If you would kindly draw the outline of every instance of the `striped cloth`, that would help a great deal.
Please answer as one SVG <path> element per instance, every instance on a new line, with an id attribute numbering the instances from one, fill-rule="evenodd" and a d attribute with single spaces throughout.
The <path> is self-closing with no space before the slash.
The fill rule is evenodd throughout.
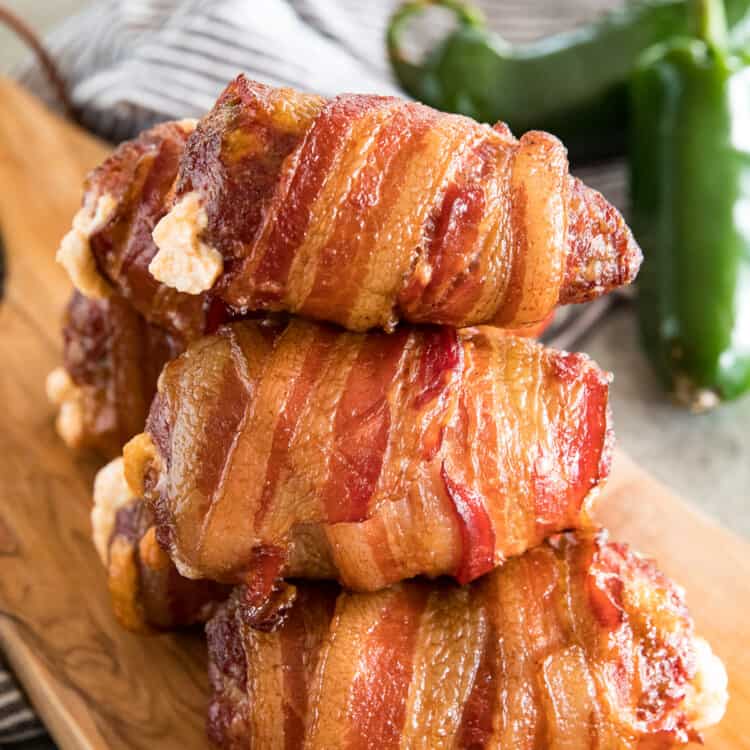
<path id="1" fill-rule="evenodd" d="M 289 86 L 330 96 L 345 92 L 400 94 L 385 56 L 384 39 L 387 20 L 399 0 L 101 0 L 69 20 L 47 37 L 46 44 L 70 88 L 71 97 L 86 128 L 116 143 L 159 121 L 199 116 L 208 109 L 227 82 L 241 71 L 270 85 Z M 512 41 L 524 41 L 569 27 L 595 15 L 619 0 L 478 0 L 491 25 Z M 7 671 L 0 666 L 0 746 L 37 734 L 41 729 Z M 613 303 L 613 295 L 576 309 L 559 312 L 546 340 L 560 348 L 572 348 Z M 579 175 L 622 208 L 625 182 L 623 165 L 586 169 Z M 58 103 L 44 74 L 32 60 L 16 71 L 20 81 L 55 107 Z"/>
<path id="2" fill-rule="evenodd" d="M 44 729 L 31 709 L 25 697 L 18 688 L 13 677 L 2 661 L 0 661 L 0 746 L 18 743 L 37 737 L 44 733 Z"/>

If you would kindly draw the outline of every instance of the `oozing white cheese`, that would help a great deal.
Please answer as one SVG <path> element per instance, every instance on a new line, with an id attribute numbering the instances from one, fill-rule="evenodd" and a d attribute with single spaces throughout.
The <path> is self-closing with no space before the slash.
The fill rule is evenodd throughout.
<path id="1" fill-rule="evenodd" d="M 98 299 L 105 298 L 111 293 L 111 286 L 100 274 L 97 268 L 95 259 L 91 251 L 89 240 L 92 234 L 100 229 L 111 217 L 116 207 L 116 202 L 111 194 L 103 194 L 93 205 L 90 200 L 75 214 L 70 231 L 63 237 L 55 258 L 66 270 L 74 286 L 83 294 L 89 297 Z"/>
<path id="2" fill-rule="evenodd" d="M 198 120 L 194 118 L 185 118 L 176 122 L 176 125 L 182 129 L 184 133 L 189 134 L 193 132 L 197 126 Z"/>
<path id="3" fill-rule="evenodd" d="M 728 680 L 726 671 L 722 662 L 712 651 L 711 647 L 705 639 L 696 636 L 695 645 L 697 668 L 696 676 L 688 687 L 688 691 L 683 705 L 688 719 L 694 729 L 699 731 L 717 724 L 724 715 L 728 700 Z"/>
<path id="4" fill-rule="evenodd" d="M 94 544 L 104 565 L 108 564 L 108 551 L 109 541 L 114 527 L 117 511 L 134 498 L 125 480 L 123 457 L 118 457 L 106 465 L 97 473 L 94 484 L 94 504 L 91 512 L 92 534 Z"/>
<path id="5" fill-rule="evenodd" d="M 219 252 L 201 240 L 200 236 L 207 226 L 208 218 L 199 196 L 196 192 L 191 192 L 182 197 L 169 213 L 164 216 L 155 227 L 152 236 L 159 250 L 149 265 L 149 272 L 159 281 L 182 292 L 198 294 L 211 288 L 223 269 L 223 258 Z"/>
<path id="6" fill-rule="evenodd" d="M 84 423 L 82 397 L 80 388 L 75 384 L 66 370 L 62 367 L 58 367 L 49 373 L 46 380 L 46 393 L 50 402 L 59 407 L 56 423 L 56 429 L 59 435 L 66 444 L 72 448 L 78 447 L 83 436 Z"/>
<path id="7" fill-rule="evenodd" d="M 64 402 L 61 406 L 56 421 L 56 429 L 58 434 L 67 446 L 71 448 L 78 448 L 81 444 L 83 438 L 84 426 L 83 407 L 80 399 L 75 398 Z"/>
<path id="8" fill-rule="evenodd" d="M 46 378 L 45 387 L 48 400 L 53 404 L 59 406 L 72 395 L 77 388 L 69 374 L 64 367 L 60 366 L 50 372 Z"/>

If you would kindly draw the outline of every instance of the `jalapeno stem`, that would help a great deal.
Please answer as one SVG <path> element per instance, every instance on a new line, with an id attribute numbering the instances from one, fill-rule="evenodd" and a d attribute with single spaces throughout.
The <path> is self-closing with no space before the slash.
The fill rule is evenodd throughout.
<path id="1" fill-rule="evenodd" d="M 710 47 L 718 51 L 726 50 L 728 38 L 726 14 L 723 0 L 692 0 L 690 7 L 693 17 L 694 33 Z"/>
<path id="2" fill-rule="evenodd" d="M 484 24 L 484 17 L 480 10 L 472 5 L 461 0 L 413 0 L 403 4 L 392 16 L 388 28 L 386 38 L 391 55 L 401 60 L 405 60 L 401 45 L 401 37 L 406 25 L 412 18 L 424 14 L 430 7 L 442 7 L 451 11 L 462 26 L 481 28 Z"/>

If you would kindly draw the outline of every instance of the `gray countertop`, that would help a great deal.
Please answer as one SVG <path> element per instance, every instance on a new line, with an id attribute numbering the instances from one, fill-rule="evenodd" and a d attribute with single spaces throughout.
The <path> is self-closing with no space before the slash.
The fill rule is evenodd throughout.
<path id="1" fill-rule="evenodd" d="M 750 446 L 748 430 L 750 423 L 750 397 L 722 406 L 707 414 L 695 415 L 669 402 L 639 347 L 635 317 L 631 308 L 620 308 L 606 318 L 581 342 L 580 347 L 615 375 L 611 396 L 615 430 L 619 444 L 642 466 L 660 480 L 724 525 L 750 538 Z"/>
<path id="2" fill-rule="evenodd" d="M 79 10 L 91 4 L 92 0 L 3 0 L 3 5 L 23 19 L 34 30 L 41 34 L 45 33 Z M 12 67 L 26 56 L 28 48 L 13 34 L 6 27 L 0 26 L 0 73 L 8 73 Z"/>

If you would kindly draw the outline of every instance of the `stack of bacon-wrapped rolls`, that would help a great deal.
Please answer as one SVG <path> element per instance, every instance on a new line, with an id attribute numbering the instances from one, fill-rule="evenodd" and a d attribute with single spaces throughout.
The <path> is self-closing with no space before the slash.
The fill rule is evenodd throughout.
<path id="1" fill-rule="evenodd" d="M 345 95 L 331 100 L 261 85 L 239 76 L 202 120 L 162 124 L 118 148 L 87 180 L 83 204 L 57 254 L 77 289 L 66 314 L 64 365 L 48 378 L 49 397 L 59 406 L 58 429 L 66 443 L 116 457 L 100 471 L 94 487 L 93 531 L 119 621 L 133 630 L 160 630 L 206 622 L 213 692 L 208 719 L 209 739 L 222 748 L 659 748 L 689 742 L 721 718 L 726 701 L 726 672 L 705 641 L 696 636 L 680 590 L 645 559 L 594 527 L 591 508 L 609 472 L 613 439 L 608 403 L 609 376 L 586 356 L 547 349 L 530 337 L 559 304 L 586 301 L 633 280 L 642 256 L 619 212 L 568 172 L 565 148 L 553 136 L 535 131 L 516 139 L 504 125 L 489 126 L 388 97 Z"/>

